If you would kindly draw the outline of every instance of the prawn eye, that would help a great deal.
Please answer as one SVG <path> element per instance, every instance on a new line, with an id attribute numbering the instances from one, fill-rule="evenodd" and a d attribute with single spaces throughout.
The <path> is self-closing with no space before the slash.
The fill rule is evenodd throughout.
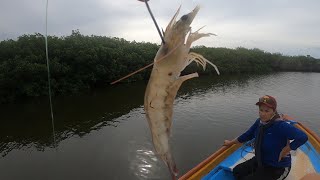
<path id="1" fill-rule="evenodd" d="M 186 21 L 188 19 L 188 15 L 183 15 L 181 18 L 181 20 Z"/>

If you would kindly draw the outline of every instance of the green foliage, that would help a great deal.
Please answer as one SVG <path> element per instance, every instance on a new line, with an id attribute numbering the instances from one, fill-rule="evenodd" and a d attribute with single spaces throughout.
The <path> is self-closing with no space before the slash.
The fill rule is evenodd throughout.
<path id="1" fill-rule="evenodd" d="M 99 36 L 87 36 L 83 35 L 77 30 L 73 30 L 71 35 L 63 37 L 48 36 L 48 44 L 52 90 L 55 95 L 70 95 L 82 92 L 97 87 L 106 85 L 113 81 L 149 64 L 152 62 L 159 46 L 155 44 L 142 42 L 129 42 L 122 38 Z M 46 61 L 44 36 L 38 33 L 30 35 L 22 35 L 16 40 L 0 41 L 0 103 L 10 102 L 27 97 L 45 96 L 48 92 L 47 67 Z M 192 49 L 192 51 L 200 53 L 206 58 L 217 65 L 221 74 L 246 73 L 262 73 L 274 71 L 320 71 L 320 60 L 309 56 L 298 56 L 290 57 L 279 54 L 273 54 L 257 49 L 235 48 L 237 49 L 217 48 L 211 48 L 199 46 Z M 123 82 L 131 82 L 139 80 L 147 80 L 151 71 L 151 67 L 131 77 Z M 183 73 L 189 73 L 197 71 L 205 74 L 216 74 L 213 68 L 208 66 L 207 70 L 203 72 L 195 63 L 186 69 Z"/>
<path id="2" fill-rule="evenodd" d="M 98 36 L 83 36 L 78 30 L 74 30 L 70 36 L 62 37 L 48 36 L 48 44 L 52 90 L 55 95 L 70 95 L 82 92 L 98 86 L 103 86 L 123 76 L 152 62 L 159 45 L 148 43 L 144 43 L 130 42 L 123 39 Z M 48 91 L 47 71 L 44 36 L 38 33 L 33 35 L 25 35 L 21 36 L 16 40 L 8 40 L 0 42 L 0 103 L 11 102 L 17 99 L 47 95 Z M 150 70 L 147 70 L 128 79 L 127 81 L 135 81 L 144 79 L 149 76 Z"/>
<path id="3" fill-rule="evenodd" d="M 266 73 L 276 71 L 292 71 L 315 72 L 320 72 L 320 59 L 316 59 L 310 56 L 284 56 L 280 54 L 276 53 L 272 54 L 256 48 L 252 49 L 248 49 L 240 47 L 235 49 L 219 48 L 210 48 L 202 46 L 197 46 L 192 50 L 202 55 L 207 59 L 217 65 L 222 75 L 223 74 L 230 74 L 253 73 Z M 214 73 L 214 69 L 211 68 L 205 72 Z"/>

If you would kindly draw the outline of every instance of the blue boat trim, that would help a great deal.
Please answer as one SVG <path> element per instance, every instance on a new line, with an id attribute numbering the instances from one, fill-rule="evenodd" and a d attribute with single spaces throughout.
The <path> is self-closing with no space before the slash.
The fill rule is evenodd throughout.
<path id="1" fill-rule="evenodd" d="M 253 147 L 246 145 L 250 143 L 247 143 L 241 147 L 234 152 L 223 161 L 215 168 L 209 172 L 206 176 L 201 179 L 204 180 L 208 180 L 217 179 L 218 176 L 220 180 L 222 177 L 223 179 L 228 180 L 234 179 L 232 174 L 232 170 L 229 168 L 232 166 L 238 161 L 247 155 L 248 153 L 253 151 Z M 231 178 L 230 176 L 231 174 Z"/>
<path id="2" fill-rule="evenodd" d="M 232 170 L 230 167 L 234 166 L 235 163 L 246 156 L 249 152 L 253 152 L 253 148 L 246 143 L 230 155 L 224 160 L 216 167 L 207 174 L 207 175 L 202 178 L 202 180 L 218 180 L 216 179 L 223 180 L 234 180 L 234 178 L 232 174 Z M 314 168 L 317 173 L 320 173 L 320 155 L 315 149 L 309 141 L 302 145 L 299 149 L 308 156 Z"/>
<path id="3" fill-rule="evenodd" d="M 320 155 L 311 144 L 309 141 L 307 142 L 299 148 L 301 150 L 308 156 L 314 168 L 317 173 L 320 173 Z"/>

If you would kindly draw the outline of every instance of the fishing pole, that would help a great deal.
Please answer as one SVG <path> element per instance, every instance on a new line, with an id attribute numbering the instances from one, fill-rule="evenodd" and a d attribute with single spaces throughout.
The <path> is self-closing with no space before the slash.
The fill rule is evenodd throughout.
<path id="1" fill-rule="evenodd" d="M 159 27 L 155 19 L 148 3 L 149 0 L 139 0 L 137 1 L 145 2 L 146 6 L 151 17 L 156 27 L 162 41 L 162 44 L 165 44 L 164 38 L 162 33 L 161 32 Z M 149 67 L 153 65 L 155 63 L 150 63 L 150 64 L 131 73 L 117 80 L 110 83 L 112 85 L 129 77 Z M 158 62 L 162 59 L 164 59 L 164 57 L 160 59 L 159 58 Z M 175 50 L 178 46 L 175 48 L 174 48 Z M 167 55 L 170 54 L 169 52 Z"/>
<path id="2" fill-rule="evenodd" d="M 146 6 L 151 17 L 156 27 L 161 39 L 163 44 L 165 44 L 164 37 L 163 39 L 163 34 L 162 34 L 158 25 L 155 19 L 148 3 L 149 0 L 139 0 L 137 1 L 145 2 Z"/>

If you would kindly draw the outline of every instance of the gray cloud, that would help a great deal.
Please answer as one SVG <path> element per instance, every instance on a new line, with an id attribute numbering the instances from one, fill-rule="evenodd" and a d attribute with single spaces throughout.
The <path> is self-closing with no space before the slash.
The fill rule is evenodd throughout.
<path id="1" fill-rule="evenodd" d="M 182 6 L 180 15 L 188 12 L 194 8 L 196 4 L 201 4 L 201 9 L 192 26 L 196 29 L 206 25 L 202 32 L 212 32 L 218 34 L 218 37 L 205 38 L 200 40 L 195 45 L 203 45 L 215 47 L 225 47 L 232 48 L 240 46 L 250 48 L 258 48 L 272 52 L 278 52 L 289 55 L 305 55 L 309 54 L 320 59 L 320 36 L 318 35 L 320 31 L 320 12 L 317 7 L 320 7 L 320 1 L 316 0 L 271 0 L 267 1 L 259 0 L 248 0 L 244 1 L 232 0 L 227 1 L 209 0 L 150 0 L 149 3 L 160 26 L 164 29 L 180 4 Z M 79 29 L 81 33 L 89 35 L 100 35 L 120 37 L 130 40 L 142 41 L 160 43 L 160 39 L 144 4 L 136 0 L 94 0 L 90 1 L 82 0 L 70 0 L 66 1 L 62 0 L 49 1 L 48 34 L 61 36 L 70 34 L 72 30 Z M 45 33 L 45 1 L 41 0 L 5 0 L 1 2 L 0 11 L 0 40 L 16 37 L 23 34 L 38 32 Z"/>

